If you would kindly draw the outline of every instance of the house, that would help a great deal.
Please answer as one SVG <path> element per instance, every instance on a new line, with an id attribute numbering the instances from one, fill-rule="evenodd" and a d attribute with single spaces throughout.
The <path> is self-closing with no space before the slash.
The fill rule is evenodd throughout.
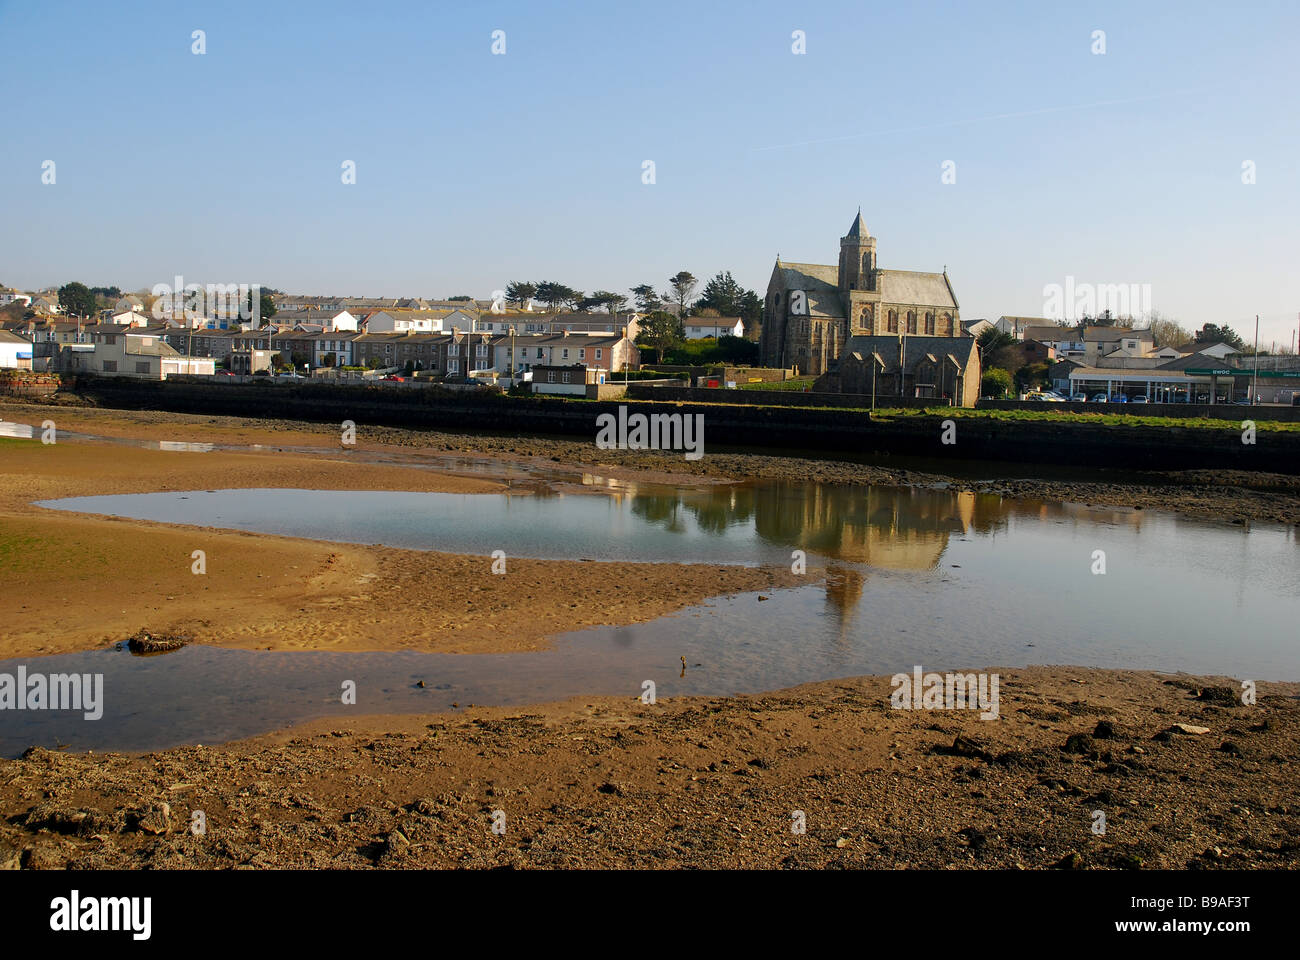
<path id="1" fill-rule="evenodd" d="M 158 329 L 111 326 L 93 331 L 90 344 L 70 344 L 61 348 L 59 360 L 60 369 L 86 372 L 106 376 L 131 376 L 159 380 L 175 374 L 212 375 L 215 371 L 215 360 L 191 357 L 180 354 L 158 335 Z"/>
<path id="2" fill-rule="evenodd" d="M 0 307 L 6 306 L 15 302 L 21 302 L 29 306 L 32 301 L 32 296 L 28 294 L 24 294 L 12 289 L 4 289 L 0 291 Z"/>
<path id="3" fill-rule="evenodd" d="M 575 334 L 564 332 L 559 334 L 537 334 L 512 337 L 501 337 L 502 364 L 496 369 L 508 375 L 513 371 L 525 372 L 541 366 L 563 366 L 581 364 L 592 369 L 607 371 L 620 371 L 637 367 L 640 363 L 640 353 L 634 342 L 621 332 L 610 334 Z M 512 351 L 518 351 L 517 360 Z"/>
<path id="4" fill-rule="evenodd" d="M 961 321 L 961 326 L 966 335 L 977 338 L 989 329 L 997 329 L 995 324 L 985 319 L 976 319 L 968 321 Z"/>
<path id="5" fill-rule="evenodd" d="M 1231 356 L 1239 355 L 1241 351 L 1223 342 L 1205 344 L 1194 341 L 1190 341 L 1175 348 L 1184 355 L 1195 353 L 1205 354 L 1221 360 Z"/>
<path id="6" fill-rule="evenodd" d="M 971 407 L 978 400 L 981 378 L 981 363 L 976 341 L 969 337 L 881 336 L 855 335 L 846 342 L 844 352 L 831 376 L 825 378 L 825 386 L 835 392 L 869 395 L 880 397 L 954 399 L 957 406 Z M 823 381 L 818 380 L 818 389 L 822 389 Z"/>
<path id="7" fill-rule="evenodd" d="M 998 330 L 1017 339 L 1026 339 L 1028 329 L 1033 328 L 1042 328 L 1052 326 L 1052 321 L 1046 318 L 1037 317 L 1001 316 L 993 324 Z"/>
<path id="8" fill-rule="evenodd" d="M 436 312 L 384 311 L 372 311 L 364 317 L 363 327 L 366 333 L 380 334 L 387 333 L 444 333 L 444 321 L 453 311 L 448 313 Z M 469 330 L 469 323 L 463 319 L 460 324 L 462 329 Z"/>
<path id="9" fill-rule="evenodd" d="M 28 370 L 32 369 L 33 349 L 32 342 L 16 334 L 6 330 L 0 330 L 0 369 L 23 369 Z"/>
<path id="10" fill-rule="evenodd" d="M 51 316 L 60 314 L 62 310 L 57 300 L 57 296 L 51 295 L 41 295 L 34 298 L 30 303 L 31 308 L 36 314 Z"/>
<path id="11" fill-rule="evenodd" d="M 539 394 L 574 395 L 586 396 L 587 384 L 596 384 L 605 382 L 606 372 L 587 368 L 584 364 L 558 366 L 546 365 L 534 367 L 532 371 L 532 393 Z"/>
<path id="12" fill-rule="evenodd" d="M 144 305 L 140 298 L 134 295 L 127 295 L 117 300 L 112 310 L 113 315 L 131 312 L 144 314 Z"/>
<path id="13" fill-rule="evenodd" d="M 714 338 L 725 336 L 744 337 L 744 327 L 743 320 L 739 317 L 710 317 L 688 316 L 683 322 L 684 335 L 687 340 Z"/>
<path id="14" fill-rule="evenodd" d="M 1121 327 L 1092 326 L 1084 328 L 1082 335 L 1084 346 L 1084 364 L 1095 365 L 1100 358 L 1119 352 L 1125 356 L 1141 356 L 1154 348 L 1154 337 L 1150 329 L 1136 329 Z"/>

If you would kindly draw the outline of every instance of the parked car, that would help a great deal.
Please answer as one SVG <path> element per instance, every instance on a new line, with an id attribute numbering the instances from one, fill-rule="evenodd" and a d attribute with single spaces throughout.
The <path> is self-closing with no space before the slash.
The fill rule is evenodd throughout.
<path id="1" fill-rule="evenodd" d="M 1128 397 L 1123 393 L 1114 395 L 1110 398 L 1109 402 L 1114 403 L 1128 403 Z"/>
<path id="2" fill-rule="evenodd" d="M 1105 393 L 1096 393 L 1090 398 L 1090 402 L 1097 403 L 1108 403 L 1108 398 Z"/>
<path id="3" fill-rule="evenodd" d="M 1061 398 L 1052 394 L 1041 392 L 1032 392 L 1025 395 L 1025 401 L 1060 402 Z"/>
<path id="4" fill-rule="evenodd" d="M 1148 397 L 1144 395 L 1139 395 L 1132 398 L 1129 402 L 1136 403 L 1148 403 L 1150 402 Z"/>
<path id="5" fill-rule="evenodd" d="M 382 380 L 394 382 L 405 382 L 407 379 L 403 376 L 393 375 L 389 375 L 381 378 Z"/>

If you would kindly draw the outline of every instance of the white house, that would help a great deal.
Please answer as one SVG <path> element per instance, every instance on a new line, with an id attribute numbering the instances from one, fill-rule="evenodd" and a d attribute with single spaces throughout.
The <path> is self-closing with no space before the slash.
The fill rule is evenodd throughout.
<path id="1" fill-rule="evenodd" d="M 683 322 L 685 334 L 685 338 L 689 340 L 729 336 L 742 337 L 744 333 L 744 327 L 742 319 L 738 317 L 703 317 L 694 316 L 686 318 Z"/>
<path id="2" fill-rule="evenodd" d="M 0 368 L 15 369 L 32 369 L 33 345 L 31 341 L 6 330 L 0 330 Z"/>
<path id="3" fill-rule="evenodd" d="M 386 311 L 376 311 L 366 317 L 364 326 L 367 333 L 443 333 L 445 317 L 431 314 L 392 314 Z M 468 325 L 462 324 L 460 329 L 469 330 Z"/>
<path id="4" fill-rule="evenodd" d="M 32 301 L 31 295 L 21 293 L 15 290 L 0 290 L 0 307 L 6 306 L 14 302 L 21 302 L 25 304 L 30 305 Z"/>

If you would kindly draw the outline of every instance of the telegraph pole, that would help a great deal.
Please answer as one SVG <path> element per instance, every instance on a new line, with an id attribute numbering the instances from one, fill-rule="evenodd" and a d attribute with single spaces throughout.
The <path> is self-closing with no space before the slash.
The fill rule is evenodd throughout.
<path id="1" fill-rule="evenodd" d="M 1251 405 L 1255 404 L 1257 396 L 1258 374 L 1258 362 L 1259 356 L 1258 349 L 1259 315 L 1256 315 L 1255 322 L 1254 372 L 1252 386 Z"/>

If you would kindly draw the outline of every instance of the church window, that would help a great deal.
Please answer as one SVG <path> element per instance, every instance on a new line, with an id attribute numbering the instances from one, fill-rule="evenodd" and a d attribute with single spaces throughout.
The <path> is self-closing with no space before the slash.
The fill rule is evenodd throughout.
<path id="1" fill-rule="evenodd" d="M 925 334 L 931 336 L 935 335 L 935 321 L 934 314 L 927 312 L 925 315 Z"/>
<path id="2" fill-rule="evenodd" d="M 906 332 L 909 334 L 915 334 L 918 332 L 917 327 L 917 317 L 915 311 L 908 311 L 907 316 L 907 327 Z"/>
<path id="3" fill-rule="evenodd" d="M 897 311 L 891 310 L 888 313 L 887 333 L 898 333 L 898 316 Z"/>

